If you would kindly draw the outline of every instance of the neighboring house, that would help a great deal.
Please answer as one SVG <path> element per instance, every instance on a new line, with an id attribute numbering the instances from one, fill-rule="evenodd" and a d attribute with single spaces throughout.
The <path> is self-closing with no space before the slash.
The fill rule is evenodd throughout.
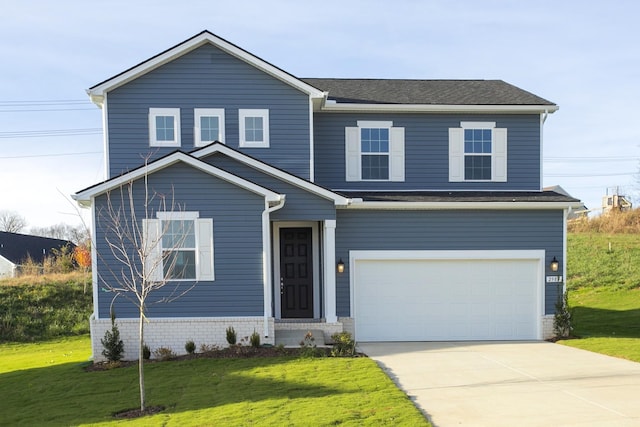
<path id="1" fill-rule="evenodd" d="M 115 309 L 128 358 L 136 357 L 137 314 L 132 304 L 105 289 L 104 282 L 113 284 L 120 268 L 111 257 L 104 237 L 110 233 L 103 217 L 109 193 L 133 182 L 135 205 L 142 212 L 144 180 L 151 194 L 169 197 L 184 208 L 175 212 L 153 211 L 144 222 L 152 235 L 174 220 L 190 226 L 189 245 L 182 250 L 184 273 L 174 285 L 194 288 L 173 303 L 149 305 L 145 342 L 152 348 L 165 346 L 182 353 L 185 341 L 225 345 L 225 328 L 233 325 L 241 338 L 259 330 L 264 342 L 272 344 L 280 331 L 291 329 L 353 332 L 358 341 L 473 340 L 508 340 L 541 339 L 551 336 L 554 306 L 563 287 L 566 255 L 566 218 L 569 208 L 581 206 L 575 198 L 542 189 L 541 150 L 543 123 L 557 105 L 502 81 L 468 80 L 300 79 L 210 32 L 205 31 L 87 90 L 91 100 L 103 109 L 107 180 L 73 195 L 80 204 L 92 207 L 94 228 L 94 309 L 91 324 L 94 357 L 100 359 L 100 339 L 110 324 L 110 309 Z M 172 287 L 158 291 L 155 300 L 177 291 Z M 558 272 L 549 270 L 553 259 L 560 261 Z"/>
<path id="2" fill-rule="evenodd" d="M 29 260 L 41 265 L 45 258 L 54 255 L 54 250 L 60 250 L 65 246 L 76 247 L 70 241 L 8 232 L 0 232 L 0 278 L 15 277 L 20 270 L 20 266 Z"/>
<path id="3" fill-rule="evenodd" d="M 578 207 L 574 207 L 570 209 L 567 216 L 567 220 L 571 221 L 575 219 L 588 218 L 589 210 L 584 203 L 580 203 Z M 544 187 L 542 191 L 552 191 L 569 197 L 573 197 L 563 188 L 559 184 L 554 186 Z"/>

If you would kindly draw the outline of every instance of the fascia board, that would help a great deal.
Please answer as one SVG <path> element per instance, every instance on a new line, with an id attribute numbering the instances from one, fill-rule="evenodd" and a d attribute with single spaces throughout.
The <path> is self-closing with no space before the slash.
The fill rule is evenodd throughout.
<path id="1" fill-rule="evenodd" d="M 153 57 L 130 69 L 88 89 L 87 93 L 93 102 L 100 105 L 101 98 L 105 93 L 141 76 L 207 43 L 211 44 L 251 65 L 307 94 L 313 98 L 321 98 L 325 96 L 324 92 L 298 79 L 292 75 L 236 46 L 231 43 L 208 32 L 204 32 L 158 55 Z"/>
<path id="2" fill-rule="evenodd" d="M 155 172 L 170 166 L 179 162 L 183 162 L 206 173 L 231 183 L 252 192 L 263 196 L 269 202 L 276 202 L 282 200 L 283 196 L 275 192 L 239 177 L 217 168 L 183 153 L 174 153 L 151 164 L 146 167 L 142 167 L 103 183 L 72 195 L 72 198 L 82 205 L 86 206 L 90 205 L 91 199 L 99 195 Z"/>
<path id="3" fill-rule="evenodd" d="M 324 112 L 422 112 L 445 113 L 489 113 L 516 114 L 533 113 L 537 114 L 544 113 L 553 113 L 560 108 L 556 105 L 447 105 L 425 104 L 370 104 L 348 103 L 325 103 L 320 110 Z"/>
<path id="4" fill-rule="evenodd" d="M 380 210 L 557 210 L 580 207 L 580 203 L 576 202 L 365 202 L 354 199 L 347 209 Z"/>
<path id="5" fill-rule="evenodd" d="M 269 165 L 256 160 L 250 157 L 246 156 L 239 152 L 229 148 L 222 144 L 215 144 L 191 153 L 194 157 L 201 158 L 219 152 L 272 176 L 324 198 L 334 201 L 335 206 L 345 206 L 350 203 L 350 199 L 339 195 L 329 190 L 325 189 L 307 181 L 282 171 Z"/>

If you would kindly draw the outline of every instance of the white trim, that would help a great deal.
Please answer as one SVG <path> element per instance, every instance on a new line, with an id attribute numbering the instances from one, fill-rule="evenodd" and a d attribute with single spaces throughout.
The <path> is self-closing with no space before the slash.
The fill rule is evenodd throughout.
<path id="1" fill-rule="evenodd" d="M 149 134 L 149 145 L 152 147 L 179 147 L 181 144 L 181 135 L 180 108 L 149 108 L 148 120 Z M 172 140 L 157 140 L 156 119 L 158 117 L 172 117 L 174 121 L 174 131 Z"/>
<path id="2" fill-rule="evenodd" d="M 350 199 L 339 195 L 331 191 L 303 179 L 255 159 L 221 144 L 212 144 L 190 154 L 198 158 L 202 158 L 215 153 L 220 152 L 236 160 L 274 177 L 300 188 L 324 198 L 333 201 L 336 206 L 345 206 L 350 203 Z"/>
<path id="3" fill-rule="evenodd" d="M 91 244 L 92 280 L 93 302 L 93 315 L 96 319 L 100 319 L 99 306 L 99 289 L 100 285 L 98 277 L 98 262 L 97 247 L 95 239 L 97 235 L 96 233 L 97 215 L 95 207 L 94 199 L 92 196 L 91 201 L 91 214 L 92 218 L 91 225 L 91 236 L 90 234 Z"/>
<path id="4" fill-rule="evenodd" d="M 338 321 L 336 313 L 336 281 L 337 267 L 335 253 L 335 240 L 336 220 L 325 220 L 323 226 L 323 245 L 324 258 L 323 262 L 324 266 L 324 316 L 327 323 L 334 323 Z"/>
<path id="5" fill-rule="evenodd" d="M 161 220 L 165 221 L 169 220 L 194 220 L 199 218 L 199 212 L 195 211 L 156 211 L 156 217 Z"/>
<path id="6" fill-rule="evenodd" d="M 239 109 L 238 112 L 239 134 L 239 146 L 242 148 L 268 148 L 270 144 L 269 131 L 270 126 L 269 121 L 269 109 Z M 262 141 L 246 141 L 246 123 L 245 118 L 262 118 Z"/>
<path id="7" fill-rule="evenodd" d="M 108 114 L 108 103 L 107 96 L 106 93 L 101 104 L 102 112 L 103 138 L 104 158 L 104 172 L 105 170 L 104 178 L 111 178 L 109 159 L 110 161 L 109 150 L 109 137 Z"/>
<path id="8" fill-rule="evenodd" d="M 563 295 L 567 290 L 567 231 L 568 219 L 569 211 L 569 207 L 563 211 L 563 245 L 562 264 L 563 286 Z"/>
<path id="9" fill-rule="evenodd" d="M 277 202 L 281 200 L 283 196 L 249 181 L 210 165 L 196 158 L 181 152 L 175 152 L 146 166 L 140 168 L 74 194 L 72 198 L 82 204 L 86 205 L 90 198 L 104 193 L 116 188 L 179 162 L 183 162 L 206 173 L 224 180 L 247 190 L 263 196 L 270 202 Z"/>
<path id="10" fill-rule="evenodd" d="M 289 85 L 314 98 L 324 98 L 325 94 L 321 91 L 242 49 L 207 31 L 203 32 L 152 58 L 87 90 L 88 94 L 93 102 L 99 105 L 106 93 L 131 81 L 203 45 L 210 44 Z"/>
<path id="11" fill-rule="evenodd" d="M 315 164 L 314 157 L 315 151 L 314 129 L 313 106 L 313 101 L 310 97 L 309 102 L 309 114 L 310 150 L 309 157 L 310 155 L 309 174 L 309 181 L 314 183 L 315 177 Z"/>
<path id="12" fill-rule="evenodd" d="M 552 210 L 564 209 L 568 207 L 577 207 L 580 203 L 568 202 L 365 202 L 360 199 L 352 199 L 352 204 L 346 207 L 349 209 L 366 209 L 383 210 L 387 209 L 394 210 L 431 210 L 454 209 L 505 210 L 518 210 L 522 209 L 541 210 L 547 209 Z"/>
<path id="13" fill-rule="evenodd" d="M 360 260 L 534 260 L 538 262 L 537 275 L 536 279 L 538 300 L 536 302 L 536 310 L 538 317 L 536 324 L 536 333 L 537 339 L 542 339 L 542 324 L 544 315 L 545 286 L 544 279 L 546 254 L 544 250 L 387 250 L 349 250 L 350 297 L 350 309 L 351 317 L 355 319 L 357 315 L 355 311 L 356 285 L 356 262 Z"/>
<path id="14" fill-rule="evenodd" d="M 492 129 L 496 127 L 496 122 L 477 122 L 465 121 L 461 121 L 460 123 L 460 127 L 464 129 Z"/>
<path id="15" fill-rule="evenodd" d="M 526 114 L 524 113 L 537 114 L 545 111 L 552 113 L 558 110 L 558 106 L 540 105 L 468 105 L 424 104 L 368 104 L 346 103 L 334 103 L 328 102 L 323 105 L 320 111 L 331 112 L 428 112 L 445 113 L 449 112 L 456 113 L 462 113 L 466 112 L 477 113 Z"/>
<path id="16" fill-rule="evenodd" d="M 212 142 L 217 141 L 224 143 L 225 139 L 225 112 L 224 108 L 194 108 L 194 146 L 199 147 L 206 146 Z M 201 124 L 200 119 L 204 117 L 217 117 L 219 122 L 218 134 L 214 141 L 201 141 Z"/>
<path id="17" fill-rule="evenodd" d="M 313 221 L 274 221 L 273 226 L 273 275 L 276 285 L 280 283 L 280 230 L 283 228 L 311 228 L 312 232 L 312 252 L 313 274 L 313 287 L 314 319 L 320 318 L 320 255 L 319 230 L 318 223 Z M 275 298 L 275 310 L 274 317 L 281 320 L 281 298 Z M 279 290 L 274 287 L 273 292 L 279 295 Z"/>
<path id="18" fill-rule="evenodd" d="M 370 121 L 361 120 L 357 121 L 357 127 L 364 128 L 389 128 L 393 127 L 393 121 Z"/>

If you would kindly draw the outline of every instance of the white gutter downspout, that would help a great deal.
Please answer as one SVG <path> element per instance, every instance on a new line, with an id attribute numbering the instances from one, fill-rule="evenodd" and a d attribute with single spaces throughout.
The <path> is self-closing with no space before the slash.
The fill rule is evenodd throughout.
<path id="1" fill-rule="evenodd" d="M 285 196 L 283 195 L 276 205 L 269 207 L 269 202 L 265 200 L 265 209 L 262 214 L 263 244 L 263 262 L 264 304 L 264 322 L 263 326 L 264 330 L 264 338 L 269 337 L 269 320 L 272 303 L 272 280 L 271 267 L 272 263 L 271 240 L 270 214 L 284 207 L 285 201 Z"/>
<path id="2" fill-rule="evenodd" d="M 543 133 L 543 127 L 545 122 L 548 116 L 548 110 L 546 109 L 543 111 L 545 112 L 540 114 L 540 171 L 540 192 L 543 188 L 543 161 L 544 157 L 543 138 L 544 140 Z"/>

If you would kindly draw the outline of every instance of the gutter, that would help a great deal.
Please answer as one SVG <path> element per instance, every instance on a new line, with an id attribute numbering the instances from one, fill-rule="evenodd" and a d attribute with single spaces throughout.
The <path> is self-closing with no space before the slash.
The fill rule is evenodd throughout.
<path id="1" fill-rule="evenodd" d="M 373 210 L 548 210 L 555 210 L 579 207 L 581 204 L 579 201 L 575 202 L 519 202 L 515 201 L 509 202 L 428 202 L 367 202 L 360 199 L 352 199 L 352 204 L 344 207 L 348 209 Z"/>
<path id="2" fill-rule="evenodd" d="M 271 205 L 265 199 L 265 209 L 262 214 L 263 260 L 263 273 L 264 295 L 264 311 L 263 334 L 265 338 L 269 337 L 269 323 L 270 311 L 272 307 L 272 280 L 271 267 L 272 263 L 271 242 L 270 214 L 284 207 L 286 199 L 286 195 L 280 195 L 280 199 L 275 204 Z"/>

